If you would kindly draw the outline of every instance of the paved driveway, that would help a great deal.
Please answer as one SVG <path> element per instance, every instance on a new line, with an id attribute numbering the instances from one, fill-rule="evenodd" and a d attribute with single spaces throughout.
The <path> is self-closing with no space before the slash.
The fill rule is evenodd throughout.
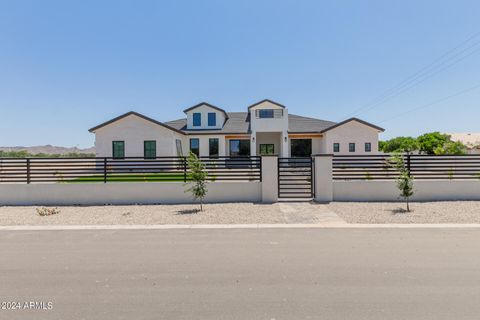
<path id="1" fill-rule="evenodd" d="M 53 301 L 53 311 L 0 311 L 0 319 L 383 319 L 477 319 L 480 312 L 480 229 L 199 229 L 185 230 L 71 231 L 0 231 L 0 298 L 5 301 Z"/>

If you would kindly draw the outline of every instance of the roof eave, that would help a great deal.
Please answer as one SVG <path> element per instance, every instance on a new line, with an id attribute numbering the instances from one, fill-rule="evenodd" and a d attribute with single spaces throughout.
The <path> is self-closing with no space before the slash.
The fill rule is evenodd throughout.
<path id="1" fill-rule="evenodd" d="M 229 118 L 227 112 L 223 109 L 210 104 L 206 102 L 202 102 L 195 105 L 184 110 L 182 111 L 185 113 L 186 113 L 199 107 L 203 105 L 205 105 L 216 110 L 221 112 L 224 113 L 226 119 L 228 119 Z"/>
<path id="2" fill-rule="evenodd" d="M 148 117 L 139 113 L 132 111 L 126 113 L 112 119 L 87 130 L 92 133 L 95 133 L 95 131 L 108 125 L 118 121 L 131 115 L 134 115 L 145 120 L 156 124 L 164 127 L 175 132 L 182 134 L 184 134 L 182 131 L 165 124 L 154 119 Z"/>
<path id="3" fill-rule="evenodd" d="M 329 131 L 333 129 L 341 126 L 352 121 L 356 121 L 360 123 L 373 128 L 381 132 L 384 132 L 385 130 L 385 129 L 375 125 L 363 120 L 353 117 L 338 123 L 321 131 L 321 133 L 323 133 Z"/>
<path id="4" fill-rule="evenodd" d="M 287 107 L 283 105 L 272 100 L 268 99 L 264 99 L 260 101 L 249 106 L 248 109 L 249 111 L 252 108 L 265 102 L 268 102 L 283 108 L 285 108 Z"/>

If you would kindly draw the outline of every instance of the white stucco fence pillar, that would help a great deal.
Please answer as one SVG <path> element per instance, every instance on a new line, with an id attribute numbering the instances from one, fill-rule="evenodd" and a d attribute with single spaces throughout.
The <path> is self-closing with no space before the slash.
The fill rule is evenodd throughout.
<path id="1" fill-rule="evenodd" d="M 278 156 L 262 156 L 261 160 L 262 164 L 262 203 L 272 203 L 277 202 L 278 198 Z"/>
<path id="2" fill-rule="evenodd" d="M 329 154 L 324 154 L 322 155 L 314 155 L 314 187 L 315 191 L 314 200 L 318 202 L 331 202 L 333 199 L 333 186 L 332 169 L 332 165 L 333 155 Z"/>

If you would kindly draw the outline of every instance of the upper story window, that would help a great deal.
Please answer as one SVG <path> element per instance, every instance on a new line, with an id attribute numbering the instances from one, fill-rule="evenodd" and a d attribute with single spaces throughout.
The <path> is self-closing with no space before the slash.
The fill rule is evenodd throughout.
<path id="1" fill-rule="evenodd" d="M 193 113 L 193 126 L 197 126 L 195 127 L 201 126 L 201 113 Z"/>
<path id="2" fill-rule="evenodd" d="M 216 113 L 208 113 L 208 126 L 216 126 Z"/>
<path id="3" fill-rule="evenodd" d="M 283 116 L 283 109 L 257 109 L 256 111 L 255 109 L 255 114 L 256 118 L 266 119 L 271 118 L 282 118 Z"/>
<path id="4" fill-rule="evenodd" d="M 260 109 L 258 114 L 259 116 L 259 118 L 273 118 L 274 116 L 274 110 L 272 109 Z"/>

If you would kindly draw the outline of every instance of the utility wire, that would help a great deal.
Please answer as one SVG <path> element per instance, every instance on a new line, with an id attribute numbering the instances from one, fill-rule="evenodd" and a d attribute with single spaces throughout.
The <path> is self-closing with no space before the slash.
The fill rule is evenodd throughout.
<path id="1" fill-rule="evenodd" d="M 382 123 L 390 121 L 396 119 L 405 115 L 431 106 L 445 101 L 450 99 L 470 92 L 480 88 L 480 84 L 476 85 L 468 88 L 457 92 L 447 96 L 431 102 L 412 109 L 406 111 L 385 119 L 378 123 Z"/>
<path id="2" fill-rule="evenodd" d="M 388 97 L 376 104 L 371 106 L 356 114 L 356 115 L 367 112 L 388 101 L 396 97 L 414 87 L 422 83 L 431 78 L 437 74 L 453 66 L 458 63 L 475 54 L 480 51 L 480 47 L 478 49 L 473 51 L 466 55 L 449 64 L 424 78 L 406 87 L 394 94 Z"/>
<path id="3" fill-rule="evenodd" d="M 403 80 L 394 86 L 388 89 L 374 99 L 347 115 L 347 118 L 353 115 L 356 115 L 368 108 L 383 103 L 426 80 L 432 76 L 463 60 L 467 57 L 477 52 L 476 50 L 457 60 L 446 67 L 439 70 L 435 70 L 441 67 L 446 63 L 454 59 L 474 47 L 480 44 L 480 41 L 473 44 L 459 52 L 454 52 L 480 35 L 480 32 L 477 32 L 446 52 L 429 64 Z M 421 79 L 421 80 L 416 82 L 414 81 Z M 422 77 L 427 77 L 422 80 Z M 402 90 L 399 93 L 398 90 Z"/>

